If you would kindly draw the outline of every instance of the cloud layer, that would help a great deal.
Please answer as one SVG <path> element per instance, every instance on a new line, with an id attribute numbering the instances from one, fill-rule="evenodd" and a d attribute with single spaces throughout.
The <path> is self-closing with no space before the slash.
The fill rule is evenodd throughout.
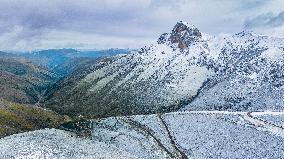
<path id="1" fill-rule="evenodd" d="M 275 13 L 270 12 L 263 14 L 261 14 L 253 18 L 246 20 L 245 24 L 245 28 L 248 29 L 253 30 L 264 33 L 265 34 L 269 34 L 270 36 L 283 37 L 284 37 L 284 11 L 283 11 L 278 14 L 273 14 Z"/>
<path id="2" fill-rule="evenodd" d="M 140 47 L 156 40 L 161 33 L 170 31 L 173 25 L 180 20 L 184 20 L 194 24 L 202 31 L 213 34 L 226 33 L 235 33 L 241 31 L 244 27 L 260 31 L 270 28 L 278 28 L 273 30 L 276 31 L 283 26 L 283 20 L 284 14 L 281 9 L 284 4 L 282 0 L 270 0 L 266 1 L 258 0 L 242 0 L 238 1 L 230 0 L 144 0 L 46 0 L 0 0 L 0 50 L 28 50 L 50 48 L 72 47 L 77 48 L 107 48 L 111 47 L 134 48 Z"/>

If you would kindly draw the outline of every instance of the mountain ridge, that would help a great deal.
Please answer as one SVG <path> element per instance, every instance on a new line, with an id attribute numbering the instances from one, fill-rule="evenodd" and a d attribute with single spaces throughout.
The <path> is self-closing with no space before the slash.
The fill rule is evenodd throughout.
<path id="1" fill-rule="evenodd" d="M 50 94 L 57 94 L 60 98 L 54 96 L 46 100 L 46 106 L 64 113 L 72 112 L 72 115 L 87 115 L 101 117 L 120 115 L 141 114 L 147 114 L 172 111 L 181 109 L 190 109 L 198 106 L 191 104 L 193 99 L 197 103 L 202 103 L 204 107 L 200 107 L 197 109 L 213 109 L 222 110 L 227 109 L 240 111 L 250 109 L 254 110 L 267 109 L 283 109 L 283 107 L 275 105 L 281 101 L 280 95 L 283 91 L 283 63 L 273 60 L 271 53 L 283 57 L 284 40 L 279 38 L 274 38 L 250 33 L 242 32 L 234 35 L 224 36 L 211 36 L 201 32 L 196 27 L 189 27 L 182 22 L 178 22 L 170 33 L 166 33 L 161 35 L 156 44 L 144 47 L 138 52 L 132 54 L 114 57 L 108 60 L 99 62 L 90 67 L 93 72 L 82 74 L 80 78 L 74 81 L 74 85 L 70 87 L 60 88 Z M 262 102 L 250 102 L 257 97 L 260 99 L 266 96 L 260 93 L 262 89 L 273 94 L 276 98 L 270 107 L 266 104 L 263 106 L 258 105 Z M 218 90 L 228 90 L 241 88 L 241 81 L 245 81 L 246 87 L 230 97 L 225 94 L 218 94 Z M 211 103 L 219 98 L 223 102 L 216 104 Z M 254 82 L 251 80 L 256 74 L 259 78 Z M 272 77 L 267 72 L 275 72 Z M 277 87 L 281 89 L 277 91 L 272 90 Z M 219 83 L 223 87 L 216 87 Z M 231 83 L 235 83 L 235 85 L 228 85 Z M 214 92 L 213 95 L 207 92 Z M 68 79 L 72 79 L 71 75 Z"/>

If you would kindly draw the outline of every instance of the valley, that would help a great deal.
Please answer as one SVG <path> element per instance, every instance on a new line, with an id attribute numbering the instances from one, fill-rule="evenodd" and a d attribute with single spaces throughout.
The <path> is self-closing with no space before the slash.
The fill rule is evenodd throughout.
<path id="1" fill-rule="evenodd" d="M 60 49 L 56 50 L 53 49 L 30 53 L 19 53 L 17 54 L 1 52 L 0 55 L 0 87 L 1 91 L 0 96 L 0 120 L 2 121 L 0 125 L 0 138 L 13 134 L 45 128 L 62 128 L 61 124 L 77 122 L 77 117 L 70 117 L 64 114 L 59 114 L 53 110 L 44 108 L 43 98 L 45 97 L 47 91 L 55 86 L 57 82 L 64 78 L 69 74 L 76 70 L 81 70 L 97 61 L 103 53 L 105 57 L 109 54 L 115 54 L 115 49 L 96 51 L 89 51 L 81 54 L 77 51 L 73 49 Z M 129 50 L 118 50 L 117 53 L 127 53 Z"/>

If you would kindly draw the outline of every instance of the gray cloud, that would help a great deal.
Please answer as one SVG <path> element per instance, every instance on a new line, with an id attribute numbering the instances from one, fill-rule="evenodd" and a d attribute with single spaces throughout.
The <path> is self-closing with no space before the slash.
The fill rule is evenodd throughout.
<path id="1" fill-rule="evenodd" d="M 275 15 L 271 12 L 264 14 L 259 15 L 251 19 L 248 19 L 245 23 L 245 27 L 250 29 L 255 28 L 274 27 L 278 27 L 284 25 L 284 11 L 283 11 L 276 15 Z"/>
<path id="2" fill-rule="evenodd" d="M 139 47 L 155 40 L 161 33 L 170 31 L 172 27 L 177 21 L 182 20 L 188 21 L 196 25 L 202 31 L 214 34 L 223 33 L 234 33 L 242 30 L 244 22 L 251 27 L 266 24 L 267 20 L 273 21 L 273 25 L 277 25 L 282 22 L 276 18 L 277 16 L 272 16 L 275 13 L 263 14 L 270 11 L 279 12 L 284 1 L 279 0 L 269 0 L 265 1 L 259 0 L 242 0 L 238 1 L 230 0 L 147 0 L 50 0 L 0 0 L 0 50 L 21 50 L 38 49 L 52 47 L 71 47 L 92 48 L 119 47 Z M 245 21 L 249 17 L 255 17 L 260 13 L 263 15 L 257 18 Z M 284 16 L 280 13 L 278 16 Z"/>

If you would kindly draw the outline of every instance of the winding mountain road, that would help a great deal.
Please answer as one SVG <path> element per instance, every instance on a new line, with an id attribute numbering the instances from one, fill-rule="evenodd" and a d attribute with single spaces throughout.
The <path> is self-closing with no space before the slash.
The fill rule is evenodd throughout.
<path id="1" fill-rule="evenodd" d="M 259 112 L 247 112 L 247 113 L 243 115 L 244 119 L 248 121 L 256 127 L 260 129 L 271 133 L 282 137 L 284 138 L 284 127 L 280 125 L 275 124 L 269 121 L 261 119 L 262 118 L 255 117 L 257 116 L 253 114 L 264 115 L 276 115 L 274 114 L 280 115 L 284 115 L 284 112 Z"/>

